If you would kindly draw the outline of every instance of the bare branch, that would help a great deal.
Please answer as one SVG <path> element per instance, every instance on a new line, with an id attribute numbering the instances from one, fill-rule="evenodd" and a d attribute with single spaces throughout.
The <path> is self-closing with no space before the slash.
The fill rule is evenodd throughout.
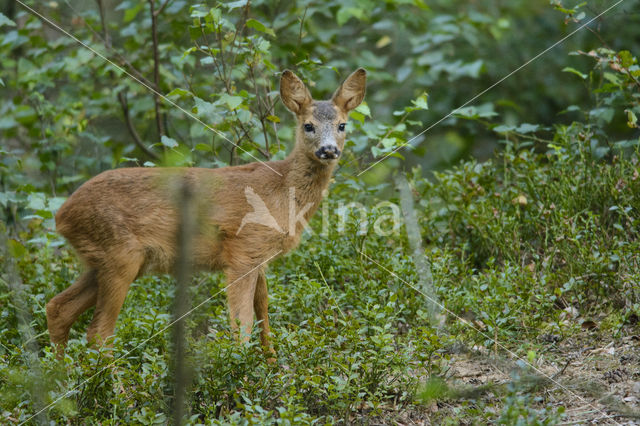
<path id="1" fill-rule="evenodd" d="M 96 0 L 97 2 L 100 18 L 102 29 L 103 35 L 103 39 L 104 43 L 107 48 L 107 49 L 111 49 L 111 41 L 110 36 L 107 29 L 105 17 L 104 7 L 103 0 Z"/>
<path id="2" fill-rule="evenodd" d="M 236 145 L 233 145 L 230 150 L 230 154 L 229 165 L 233 166 L 234 165 L 235 165 L 236 146 Z"/>
<path id="3" fill-rule="evenodd" d="M 163 4 L 155 11 L 155 15 L 158 16 L 162 13 L 164 9 L 168 4 L 171 1 L 169 0 L 165 0 Z"/>
<path id="4" fill-rule="evenodd" d="M 156 161 L 160 159 L 159 155 L 154 152 L 150 150 L 145 146 L 136 130 L 134 125 L 129 114 L 129 108 L 126 95 L 123 91 L 118 93 L 118 98 L 120 102 L 125 120 L 129 131 L 136 145 L 149 157 Z"/>

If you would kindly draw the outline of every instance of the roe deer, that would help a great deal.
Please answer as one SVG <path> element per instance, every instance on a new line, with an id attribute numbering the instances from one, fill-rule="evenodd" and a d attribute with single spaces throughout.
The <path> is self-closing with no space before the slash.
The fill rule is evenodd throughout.
<path id="1" fill-rule="evenodd" d="M 86 333 L 89 343 L 102 344 L 114 333 L 116 320 L 131 282 L 145 273 L 172 273 L 177 253 L 176 243 L 179 216 L 173 195 L 184 180 L 193 191 L 198 213 L 196 221 L 198 231 L 192 242 L 193 266 L 200 269 L 223 270 L 228 281 L 227 296 L 232 330 L 244 332 L 247 339 L 252 327 L 255 314 L 261 325 L 261 344 L 273 353 L 269 338 L 268 297 L 264 265 L 274 255 L 287 252 L 298 244 L 305 224 L 320 204 L 344 144 L 348 113 L 362 102 L 365 94 L 366 72 L 361 67 L 347 78 L 328 101 L 314 101 L 302 81 L 287 69 L 281 74 L 280 95 L 285 106 L 295 114 L 297 122 L 295 147 L 285 160 L 212 169 L 196 168 L 122 168 L 104 172 L 86 182 L 71 195 L 56 214 L 57 231 L 75 248 L 86 269 L 74 284 L 51 299 L 46 306 L 48 329 L 52 342 L 61 353 L 66 345 L 71 326 L 84 311 L 95 305 L 95 313 Z"/>

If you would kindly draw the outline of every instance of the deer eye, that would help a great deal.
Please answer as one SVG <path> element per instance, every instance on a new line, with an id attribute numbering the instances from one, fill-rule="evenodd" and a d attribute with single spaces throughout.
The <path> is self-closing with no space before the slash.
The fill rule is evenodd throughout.
<path id="1" fill-rule="evenodd" d="M 307 132 L 312 132 L 314 131 L 314 127 L 313 124 L 307 123 L 305 124 L 304 125 L 304 130 Z"/>
<path id="2" fill-rule="evenodd" d="M 338 127 L 338 130 L 341 131 L 345 131 L 345 129 L 346 123 L 340 123 Z"/>

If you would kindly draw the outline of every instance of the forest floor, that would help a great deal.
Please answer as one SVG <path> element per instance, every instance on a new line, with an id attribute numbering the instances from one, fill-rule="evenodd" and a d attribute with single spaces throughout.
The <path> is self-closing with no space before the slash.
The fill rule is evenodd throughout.
<path id="1" fill-rule="evenodd" d="M 407 411 L 396 420 L 400 424 L 448 424 L 455 419 L 458 425 L 485 423 L 473 414 L 478 411 L 486 413 L 493 411 L 496 416 L 505 408 L 508 389 L 516 389 L 519 394 L 525 393 L 530 396 L 534 406 L 549 409 L 564 407 L 564 413 L 558 420 L 562 424 L 640 425 L 640 335 L 628 333 L 620 337 L 604 336 L 594 331 L 584 330 L 579 334 L 560 340 L 560 336 L 541 335 L 542 349 L 534 364 L 536 369 L 522 367 L 522 363 L 487 351 L 484 347 L 460 350 L 450 356 L 445 377 L 448 389 L 453 389 L 456 396 L 435 400 L 422 412 Z M 546 424 L 533 421 L 523 424 Z"/>

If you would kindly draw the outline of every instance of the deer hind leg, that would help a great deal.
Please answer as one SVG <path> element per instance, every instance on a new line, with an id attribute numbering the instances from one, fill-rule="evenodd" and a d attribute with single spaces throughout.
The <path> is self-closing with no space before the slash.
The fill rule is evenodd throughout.
<path id="1" fill-rule="evenodd" d="M 98 291 L 97 278 L 95 269 L 89 269 L 82 274 L 71 286 L 51 299 L 46 306 L 47 324 L 51 341 L 57 347 L 59 356 L 61 356 L 66 345 L 71 327 L 80 315 L 95 304 Z"/>
<path id="2" fill-rule="evenodd" d="M 94 315 L 87 331 L 87 340 L 90 344 L 101 345 L 114 334 L 116 321 L 131 283 L 135 280 L 139 273 L 144 260 L 143 251 L 131 250 L 125 250 L 116 257 L 112 257 L 108 263 L 98 271 L 98 291 Z"/>
<path id="3" fill-rule="evenodd" d="M 239 334 L 240 339 L 245 342 L 249 340 L 252 328 L 254 317 L 254 296 L 259 272 L 255 271 L 248 273 L 233 269 L 227 269 L 226 273 L 228 285 L 227 286 L 227 295 L 231 325 L 233 331 Z"/>
<path id="4" fill-rule="evenodd" d="M 258 275 L 256 285 L 254 297 L 254 308 L 257 320 L 260 321 L 261 333 L 261 343 L 264 349 L 271 355 L 275 355 L 275 350 L 274 350 L 270 340 L 270 332 L 268 316 L 268 291 L 266 278 L 264 270 L 260 270 Z M 275 362 L 275 359 L 269 358 L 269 362 Z"/>

